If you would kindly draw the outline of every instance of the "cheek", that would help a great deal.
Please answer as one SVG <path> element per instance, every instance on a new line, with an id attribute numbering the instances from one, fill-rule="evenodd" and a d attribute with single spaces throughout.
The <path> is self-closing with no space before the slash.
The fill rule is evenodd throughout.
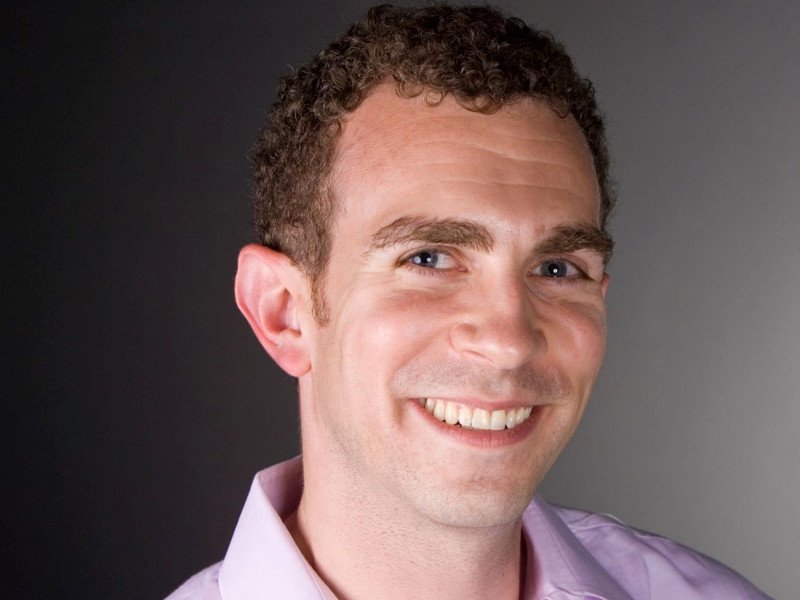
<path id="1" fill-rule="evenodd" d="M 401 366 L 420 357 L 423 353 L 435 351 L 435 340 L 439 339 L 443 321 L 442 307 L 427 295 L 416 293 L 383 293 L 366 290 L 357 297 L 351 297 L 348 305 L 354 308 L 341 316 L 333 325 L 338 333 L 331 336 L 336 342 L 322 351 L 338 353 L 338 358 L 334 361 L 334 377 L 354 377 L 349 386 L 360 388 L 360 394 L 385 393 L 392 377 Z"/>
<path id="2" fill-rule="evenodd" d="M 556 364 L 559 371 L 570 381 L 571 393 L 569 401 L 550 407 L 546 418 L 543 418 L 543 433 L 547 441 L 544 446 L 549 448 L 547 461 L 552 464 L 571 438 L 580 421 L 587 404 L 605 354 L 606 336 L 605 309 L 600 305 L 596 306 L 578 303 L 560 306 L 555 316 L 553 333 L 548 339 L 548 354 L 552 362 Z"/>
<path id="3" fill-rule="evenodd" d="M 353 315 L 354 320 L 346 326 L 353 332 L 357 332 L 351 341 L 357 354 L 379 365 L 393 365 L 402 364 L 414 356 L 418 355 L 431 339 L 436 337 L 442 318 L 441 310 L 431 305 L 430 299 L 420 294 L 384 294 L 373 296 L 368 303 L 360 303 L 362 309 Z"/>
<path id="4" fill-rule="evenodd" d="M 606 327 L 605 308 L 602 303 L 593 304 L 581 303 L 570 304 L 566 303 L 557 308 L 556 318 L 558 335 L 554 336 L 550 350 L 560 357 L 565 372 L 589 386 L 593 383 L 599 370 L 605 353 L 606 343 Z"/>

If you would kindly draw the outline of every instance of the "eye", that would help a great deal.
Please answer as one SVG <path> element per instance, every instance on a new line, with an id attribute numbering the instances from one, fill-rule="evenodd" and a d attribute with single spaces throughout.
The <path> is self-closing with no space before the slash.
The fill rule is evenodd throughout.
<path id="1" fill-rule="evenodd" d="M 564 260 L 547 260 L 539 264 L 534 270 L 534 274 L 542 277 L 558 279 L 561 278 L 578 278 L 584 276 L 583 272 L 571 262 Z"/>
<path id="2" fill-rule="evenodd" d="M 453 269 L 457 267 L 456 262 L 451 255 L 443 251 L 432 249 L 425 249 L 413 253 L 408 256 L 402 261 L 414 267 L 418 267 L 429 270 L 442 270 Z"/>
<path id="3" fill-rule="evenodd" d="M 441 259 L 439 252 L 426 250 L 417 253 L 408 258 L 413 265 L 435 268 Z"/>

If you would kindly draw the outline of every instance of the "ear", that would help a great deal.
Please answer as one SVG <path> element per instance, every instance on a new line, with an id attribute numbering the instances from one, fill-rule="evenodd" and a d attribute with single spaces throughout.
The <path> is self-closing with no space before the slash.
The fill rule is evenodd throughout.
<path id="1" fill-rule="evenodd" d="M 263 246 L 252 244 L 240 250 L 235 285 L 235 294 L 237 305 L 265 350 L 282 369 L 294 377 L 299 377 L 310 371 L 310 360 L 305 338 L 300 328 L 297 311 L 302 309 L 305 277 L 286 255 Z"/>
<path id="2" fill-rule="evenodd" d="M 610 276 L 607 272 L 603 274 L 602 279 L 600 283 L 601 288 L 600 289 L 603 299 L 605 300 L 607 292 L 608 287 L 610 283 Z"/>

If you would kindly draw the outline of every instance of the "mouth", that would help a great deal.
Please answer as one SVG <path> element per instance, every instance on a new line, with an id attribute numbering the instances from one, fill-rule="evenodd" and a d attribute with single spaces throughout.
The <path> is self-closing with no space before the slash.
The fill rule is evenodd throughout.
<path id="1" fill-rule="evenodd" d="M 469 406 L 456 402 L 433 398 L 420 398 L 416 400 L 428 413 L 441 422 L 454 427 L 470 430 L 501 431 L 518 427 L 529 419 L 533 411 L 533 406 L 524 406 L 495 410 L 489 410 Z"/>

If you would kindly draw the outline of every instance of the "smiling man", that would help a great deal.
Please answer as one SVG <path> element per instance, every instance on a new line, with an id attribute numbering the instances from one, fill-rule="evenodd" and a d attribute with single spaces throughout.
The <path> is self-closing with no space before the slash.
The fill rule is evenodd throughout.
<path id="1" fill-rule="evenodd" d="M 610 518 L 548 505 L 534 492 L 577 428 L 602 361 L 606 341 L 605 300 L 612 243 L 606 228 L 612 205 L 604 130 L 590 83 L 578 76 L 563 49 L 549 36 L 487 8 L 433 6 L 419 9 L 376 8 L 306 66 L 284 79 L 254 155 L 259 243 L 242 249 L 236 283 L 237 303 L 269 356 L 298 380 L 303 456 L 258 473 L 224 561 L 193 577 L 170 598 L 303 598 L 376 599 L 763 598 L 748 582 L 716 562 L 666 539 L 633 530 Z"/>

